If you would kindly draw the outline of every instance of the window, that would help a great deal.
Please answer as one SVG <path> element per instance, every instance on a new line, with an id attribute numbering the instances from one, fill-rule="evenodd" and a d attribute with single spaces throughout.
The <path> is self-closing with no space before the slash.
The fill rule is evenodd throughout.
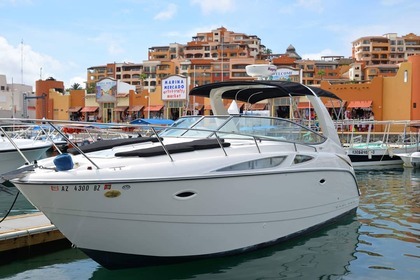
<path id="1" fill-rule="evenodd" d="M 272 168 L 278 166 L 284 161 L 286 157 L 282 156 L 280 157 L 276 157 L 260 159 L 244 162 L 219 169 L 216 171 L 234 171 L 251 170 L 268 168 Z"/>

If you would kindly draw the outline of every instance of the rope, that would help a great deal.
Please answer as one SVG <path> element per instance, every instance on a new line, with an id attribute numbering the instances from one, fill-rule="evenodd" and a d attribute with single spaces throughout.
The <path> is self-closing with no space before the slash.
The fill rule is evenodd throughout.
<path id="1" fill-rule="evenodd" d="M 15 202 L 16 202 L 20 192 L 18 191 L 12 204 L 5 216 L 0 220 L 0 223 L 3 222 L 10 213 L 12 209 L 14 206 Z"/>

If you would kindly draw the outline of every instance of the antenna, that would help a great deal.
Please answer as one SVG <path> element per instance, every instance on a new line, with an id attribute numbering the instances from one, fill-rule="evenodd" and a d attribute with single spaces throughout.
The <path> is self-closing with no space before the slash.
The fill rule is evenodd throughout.
<path id="1" fill-rule="evenodd" d="M 21 41 L 21 82 L 22 86 L 24 84 L 23 81 L 23 38 Z"/>

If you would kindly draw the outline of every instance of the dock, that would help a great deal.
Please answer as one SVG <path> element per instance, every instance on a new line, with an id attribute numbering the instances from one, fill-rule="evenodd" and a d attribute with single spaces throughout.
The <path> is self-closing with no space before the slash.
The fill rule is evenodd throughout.
<path id="1" fill-rule="evenodd" d="M 64 236 L 49 220 L 45 215 L 40 212 L 31 214 L 19 215 L 8 217 L 2 222 L 0 224 L 0 258 L 10 261 L 17 259 L 29 257 L 42 253 L 48 252 L 65 248 L 70 248 L 71 244 Z"/>

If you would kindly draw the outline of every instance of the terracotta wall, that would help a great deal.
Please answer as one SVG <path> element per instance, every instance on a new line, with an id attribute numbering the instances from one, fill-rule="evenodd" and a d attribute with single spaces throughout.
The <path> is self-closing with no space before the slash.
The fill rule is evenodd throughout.
<path id="1" fill-rule="evenodd" d="M 420 55 L 413 55 L 408 58 L 408 60 L 412 65 L 412 71 L 411 82 L 412 86 L 411 99 L 412 102 L 411 107 L 411 119 L 414 120 L 420 120 Z"/>
<path id="2" fill-rule="evenodd" d="M 321 81 L 321 88 L 330 91 L 335 94 L 343 100 L 347 102 L 347 105 L 351 101 L 372 101 L 372 110 L 375 116 L 375 120 L 383 120 L 383 97 L 382 93 L 383 89 L 383 77 L 375 77 L 371 82 L 359 84 L 360 83 L 348 84 L 331 84 L 326 81 Z"/>
<path id="3" fill-rule="evenodd" d="M 386 120 L 410 120 L 411 94 L 411 88 L 412 70 L 411 63 L 401 63 L 399 70 L 394 77 L 384 77 L 383 80 L 384 87 L 383 88 L 383 93 L 384 99 L 383 106 L 384 110 L 383 119 Z M 404 76 L 408 77 L 404 80 Z"/>
<path id="4" fill-rule="evenodd" d="M 61 81 L 51 80 L 40 80 L 36 81 L 36 96 L 39 97 L 36 101 L 36 118 L 41 119 L 44 117 L 48 119 L 52 119 L 54 113 L 52 101 L 49 96 L 50 89 L 61 89 L 64 93 L 64 83 Z M 46 98 L 41 98 L 44 94 Z"/>

